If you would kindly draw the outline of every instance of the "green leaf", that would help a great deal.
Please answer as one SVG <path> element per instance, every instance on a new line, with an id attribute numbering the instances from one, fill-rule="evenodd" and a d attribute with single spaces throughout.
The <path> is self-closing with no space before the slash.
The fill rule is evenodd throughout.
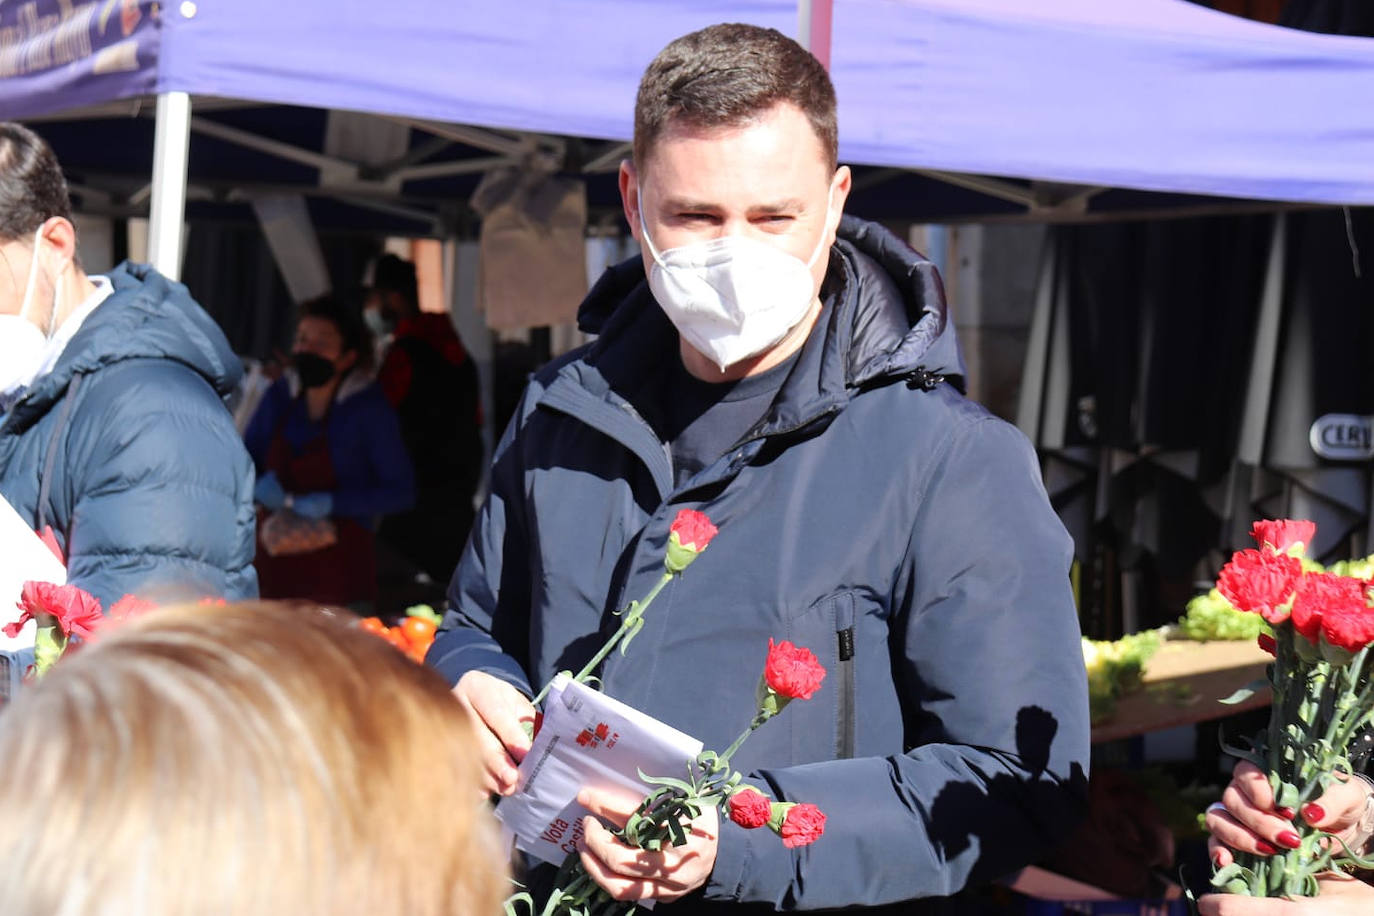
<path id="1" fill-rule="evenodd" d="M 1262 769 L 1266 767 L 1266 762 L 1261 754 L 1254 749 L 1243 749 L 1229 744 L 1224 737 L 1224 727 L 1218 727 L 1218 740 L 1220 748 L 1226 754 L 1252 763 Z"/>
<path id="2" fill-rule="evenodd" d="M 637 616 L 631 620 L 622 640 L 619 648 L 622 656 L 624 656 L 631 641 L 640 631 L 643 627 L 644 621 L 642 616 Z"/>
<path id="3" fill-rule="evenodd" d="M 1270 684 L 1267 678 L 1261 678 L 1253 681 L 1238 690 L 1228 697 L 1219 701 L 1221 703 L 1227 705 L 1234 705 L 1243 702 L 1251 697 L 1258 691 L 1267 688 Z"/>
<path id="4" fill-rule="evenodd" d="M 1296 807 L 1300 799 L 1300 793 L 1297 787 L 1291 783 L 1283 782 L 1280 785 L 1276 794 L 1276 802 L 1277 806 L 1291 809 Z"/>
<path id="5" fill-rule="evenodd" d="M 693 793 L 693 786 L 685 781 L 669 777 L 652 777 L 645 774 L 640 769 L 639 774 L 640 779 L 647 784 L 668 787 L 678 790 L 685 794 L 689 795 Z"/>

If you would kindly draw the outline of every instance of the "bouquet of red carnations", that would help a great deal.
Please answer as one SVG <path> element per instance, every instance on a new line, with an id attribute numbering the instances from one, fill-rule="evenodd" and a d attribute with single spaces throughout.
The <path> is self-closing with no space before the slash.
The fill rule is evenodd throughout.
<path id="1" fill-rule="evenodd" d="M 1260 547 L 1237 552 L 1220 572 L 1216 588 L 1236 609 L 1261 615 L 1272 632 L 1259 635 L 1259 644 L 1275 656 L 1267 677 L 1230 699 L 1237 702 L 1263 686 L 1273 687 L 1273 701 L 1268 728 L 1245 749 L 1226 747 L 1227 752 L 1250 761 L 1268 774 L 1277 807 L 1295 811 L 1321 794 L 1332 780 L 1352 775 L 1351 744 L 1374 720 L 1374 679 L 1371 675 L 1370 645 L 1374 640 L 1374 619 L 1369 578 L 1343 572 L 1368 573 L 1365 567 L 1343 562 L 1330 571 L 1305 556 L 1316 530 L 1312 521 L 1258 521 L 1251 532 Z M 1338 839 L 1295 820 L 1296 846 L 1266 857 L 1237 853 L 1233 862 L 1215 873 L 1211 883 L 1220 891 L 1253 896 L 1315 896 L 1317 874 L 1348 863 L 1371 866 Z"/>

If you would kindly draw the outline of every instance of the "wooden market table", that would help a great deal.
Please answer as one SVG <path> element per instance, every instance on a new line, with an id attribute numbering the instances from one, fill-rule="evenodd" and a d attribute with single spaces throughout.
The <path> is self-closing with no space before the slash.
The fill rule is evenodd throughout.
<path id="1" fill-rule="evenodd" d="M 1179 640 L 1165 642 L 1145 665 L 1143 689 L 1118 699 L 1115 714 L 1092 728 L 1091 741 L 1096 743 L 1127 738 L 1174 727 L 1202 722 L 1269 705 L 1272 694 L 1266 687 L 1240 703 L 1229 705 L 1218 702 L 1254 680 L 1264 677 L 1266 665 L 1273 659 L 1252 641 L 1222 641 L 1200 642 Z"/>

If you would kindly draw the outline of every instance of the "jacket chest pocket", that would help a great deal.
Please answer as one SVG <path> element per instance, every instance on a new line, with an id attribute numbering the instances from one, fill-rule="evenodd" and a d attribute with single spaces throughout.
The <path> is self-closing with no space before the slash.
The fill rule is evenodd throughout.
<path id="1" fill-rule="evenodd" d="M 856 729 L 856 674 L 855 670 L 856 622 L 856 597 L 854 591 L 850 590 L 826 596 L 816 603 L 807 617 L 814 625 L 818 644 L 813 649 L 827 664 L 834 687 L 835 722 L 834 753 L 836 759 L 852 758 L 855 753 Z M 822 656 L 821 639 L 828 645 L 828 652 Z"/>

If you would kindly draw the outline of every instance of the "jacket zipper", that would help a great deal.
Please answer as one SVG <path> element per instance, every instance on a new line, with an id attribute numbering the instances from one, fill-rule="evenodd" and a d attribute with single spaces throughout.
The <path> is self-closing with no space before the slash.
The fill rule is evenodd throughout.
<path id="1" fill-rule="evenodd" d="M 835 603 L 835 621 L 837 644 L 837 720 L 836 753 L 838 759 L 854 758 L 855 750 L 856 729 L 855 714 L 856 710 L 854 601 L 852 591 L 837 596 Z"/>

